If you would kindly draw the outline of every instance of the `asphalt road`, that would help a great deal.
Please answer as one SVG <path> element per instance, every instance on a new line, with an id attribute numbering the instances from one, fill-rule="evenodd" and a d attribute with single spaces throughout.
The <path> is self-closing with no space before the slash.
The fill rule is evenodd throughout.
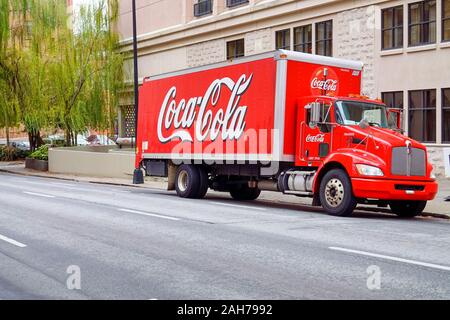
<path id="1" fill-rule="evenodd" d="M 209 193 L 204 200 L 179 199 L 174 193 L 157 190 L 92 184 L 4 174 L 0 174 L 0 299 L 297 299 L 450 299 L 450 221 L 429 218 L 401 219 L 390 215 L 362 212 L 351 218 L 330 217 L 320 210 L 300 206 L 232 201 L 227 194 Z"/>

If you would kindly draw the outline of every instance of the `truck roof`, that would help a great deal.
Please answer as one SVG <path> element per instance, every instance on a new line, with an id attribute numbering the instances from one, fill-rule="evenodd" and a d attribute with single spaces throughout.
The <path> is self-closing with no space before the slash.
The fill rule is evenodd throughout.
<path id="1" fill-rule="evenodd" d="M 202 71 L 233 65 L 235 65 L 268 58 L 273 58 L 276 60 L 289 60 L 328 66 L 332 66 L 361 71 L 364 65 L 362 62 L 337 58 L 304 53 L 286 50 L 276 50 L 270 52 L 252 55 L 247 56 L 231 60 L 227 60 L 222 62 L 184 69 L 178 71 L 170 72 L 144 78 L 144 82 L 149 81 L 156 80 Z"/>
<path id="2" fill-rule="evenodd" d="M 384 105 L 385 105 L 383 101 L 376 99 L 372 99 L 368 97 L 360 95 L 352 95 L 354 94 L 347 96 L 331 96 L 327 95 L 319 96 L 304 97 L 304 99 L 309 99 L 313 97 L 321 99 L 319 98 L 327 99 L 335 101 L 341 100 L 344 101 L 357 101 L 375 104 Z"/>

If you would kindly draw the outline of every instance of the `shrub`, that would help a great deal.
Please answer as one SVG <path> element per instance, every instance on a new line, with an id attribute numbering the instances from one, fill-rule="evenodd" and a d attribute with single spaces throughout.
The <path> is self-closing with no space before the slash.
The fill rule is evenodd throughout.
<path id="1" fill-rule="evenodd" d="M 16 148 L 9 146 L 1 146 L 0 149 L 0 161 L 14 161 L 18 159 L 18 151 Z"/>
<path id="2" fill-rule="evenodd" d="M 32 159 L 48 161 L 48 151 L 49 147 L 48 145 L 44 145 L 40 147 L 28 156 L 28 157 Z"/>

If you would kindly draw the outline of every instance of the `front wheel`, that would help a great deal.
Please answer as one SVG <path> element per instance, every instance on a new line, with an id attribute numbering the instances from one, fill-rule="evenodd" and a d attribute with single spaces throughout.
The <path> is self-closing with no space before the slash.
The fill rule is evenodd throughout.
<path id="1" fill-rule="evenodd" d="M 393 213 L 400 217 L 410 218 L 413 217 L 420 215 L 423 211 L 426 206 L 427 201 L 391 201 L 390 200 L 389 205 Z"/>
<path id="2" fill-rule="evenodd" d="M 322 206 L 328 214 L 336 216 L 350 216 L 357 204 L 355 197 L 353 196 L 351 183 L 350 179 L 344 170 L 340 169 L 333 169 L 326 173 L 321 181 L 319 194 Z"/>

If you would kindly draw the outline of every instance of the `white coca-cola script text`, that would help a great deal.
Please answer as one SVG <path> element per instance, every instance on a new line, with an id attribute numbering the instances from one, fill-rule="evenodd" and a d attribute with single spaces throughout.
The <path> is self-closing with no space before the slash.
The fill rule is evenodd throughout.
<path id="1" fill-rule="evenodd" d="M 157 131 L 159 140 L 164 143 L 176 139 L 193 142 L 193 137 L 188 130 L 195 124 L 195 130 L 194 132 L 196 141 L 215 140 L 220 136 L 224 140 L 229 140 L 238 139 L 243 133 L 246 125 L 245 118 L 248 106 L 240 105 L 241 97 L 250 86 L 253 74 L 248 77 L 243 73 L 236 82 L 228 77 L 215 80 L 210 84 L 203 97 L 192 97 L 188 99 L 182 98 L 177 104 L 176 100 L 177 90 L 176 86 L 171 87 L 168 91 L 163 102 L 159 113 Z M 219 105 L 222 90 L 228 90 L 231 92 L 229 99 L 226 103 L 226 106 Z M 214 114 L 213 110 L 214 108 L 218 108 Z M 166 136 L 163 132 L 168 132 Z"/>

